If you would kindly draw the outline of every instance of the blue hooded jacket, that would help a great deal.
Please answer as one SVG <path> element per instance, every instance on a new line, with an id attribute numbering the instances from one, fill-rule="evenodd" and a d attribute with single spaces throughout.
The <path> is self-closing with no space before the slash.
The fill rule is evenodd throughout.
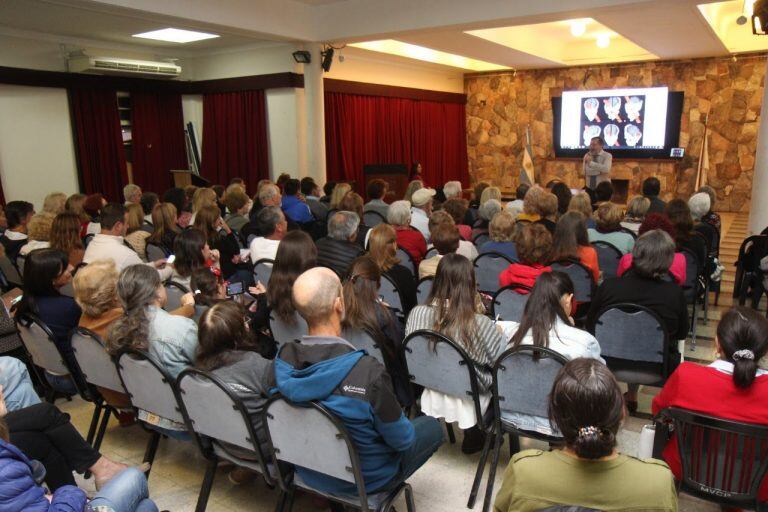
<path id="1" fill-rule="evenodd" d="M 281 206 L 283 211 L 286 216 L 295 222 L 302 223 L 310 222 L 314 220 L 308 205 L 302 201 L 296 196 L 286 196 L 283 197 Z"/>
<path id="2" fill-rule="evenodd" d="M 0 439 L 0 511 L 7 512 L 83 512 L 86 505 L 86 495 L 81 489 L 69 485 L 58 488 L 53 495 L 53 499 L 49 503 L 43 488 L 35 483 L 29 459 L 15 446 Z"/>
<path id="3" fill-rule="evenodd" d="M 305 336 L 301 343 L 286 344 L 275 361 L 275 377 L 278 391 L 288 400 L 296 403 L 318 401 L 341 419 L 351 436 L 359 455 L 366 492 L 374 492 L 383 488 L 394 479 L 400 469 L 401 453 L 411 447 L 415 440 L 414 426 L 403 414 L 393 392 L 390 378 L 382 364 L 362 351 L 356 350 L 343 339 Z M 358 494 L 353 484 L 302 468 L 296 469 L 308 485 L 320 490 L 337 494 Z"/>

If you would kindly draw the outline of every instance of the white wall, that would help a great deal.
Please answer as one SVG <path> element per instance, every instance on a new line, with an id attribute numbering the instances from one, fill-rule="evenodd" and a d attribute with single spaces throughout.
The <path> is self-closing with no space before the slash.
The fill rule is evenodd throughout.
<path id="1" fill-rule="evenodd" d="M 66 90 L 59 89 L 0 85 L 0 164 L 0 175 L 6 200 L 22 199 L 32 202 L 38 210 L 42 208 L 43 199 L 49 192 L 60 191 L 69 195 L 78 191 L 77 171 Z"/>
<path id="2" fill-rule="evenodd" d="M 303 113 L 300 104 L 296 89 L 288 88 L 266 90 L 266 96 L 269 147 L 270 177 L 275 180 L 283 171 L 295 176 L 306 176 L 306 156 L 302 150 L 304 146 L 300 121 Z"/>

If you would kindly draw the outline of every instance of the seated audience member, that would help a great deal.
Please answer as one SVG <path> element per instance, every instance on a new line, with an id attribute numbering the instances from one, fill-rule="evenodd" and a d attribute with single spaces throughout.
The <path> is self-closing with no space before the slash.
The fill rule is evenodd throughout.
<path id="1" fill-rule="evenodd" d="M 329 210 L 339 210 L 339 205 L 341 201 L 346 194 L 352 190 L 351 184 L 347 183 L 337 183 L 334 187 L 331 195 L 331 199 L 329 205 Z"/>
<path id="2" fill-rule="evenodd" d="M 573 195 L 568 185 L 563 182 L 556 182 L 549 191 L 557 197 L 557 215 L 558 217 L 566 213 Z"/>
<path id="3" fill-rule="evenodd" d="M 548 192 L 537 185 L 534 185 L 529 188 L 525 194 L 523 202 L 523 212 L 518 215 L 516 220 L 519 221 L 534 223 L 542 219 L 541 210 L 541 205 L 544 200 L 543 197 Z"/>
<path id="4" fill-rule="evenodd" d="M 709 205 L 709 211 L 702 215 L 701 222 L 708 224 L 715 228 L 719 235 L 721 228 L 721 218 L 714 210 L 717 198 L 715 190 L 711 186 L 705 185 L 699 188 L 698 193 L 706 193 L 709 197 L 710 200 Z"/>
<path id="5" fill-rule="evenodd" d="M 605 280 L 593 295 L 591 304 L 587 317 L 587 325 L 594 326 L 600 312 L 607 307 L 615 304 L 628 303 L 646 307 L 658 315 L 670 340 L 670 350 L 666 357 L 671 372 L 679 363 L 680 355 L 676 341 L 686 339 L 688 331 L 688 311 L 682 287 L 665 279 L 674 256 L 675 249 L 673 239 L 663 230 L 651 230 L 640 236 L 632 251 L 633 256 L 632 267 L 622 276 Z M 635 412 L 637 408 L 637 385 L 630 385 L 626 396 L 629 412 Z"/>
<path id="6" fill-rule="evenodd" d="M 0 242 L 4 247 L 6 256 L 14 263 L 21 249 L 28 241 L 28 224 L 35 213 L 33 205 L 25 201 L 11 201 L 5 205 L 5 211 L 8 227 L 0 238 Z"/>
<path id="7" fill-rule="evenodd" d="M 419 180 L 413 180 L 409 182 L 409 183 L 404 194 L 403 200 L 407 201 L 412 204 L 412 197 L 415 192 L 420 189 L 425 188 L 423 182 Z"/>
<path id="8" fill-rule="evenodd" d="M 402 324 L 398 321 L 386 303 L 383 303 L 379 297 L 379 290 L 381 283 L 381 271 L 371 256 L 363 256 L 356 259 L 350 268 L 350 277 L 343 283 L 343 293 L 345 308 L 343 327 L 345 335 L 351 330 L 366 333 L 371 336 L 381 351 L 387 371 L 392 379 L 395 394 L 401 406 L 408 407 L 414 402 L 407 368 L 401 348 L 404 332 Z"/>
<path id="9" fill-rule="evenodd" d="M 558 198 L 550 192 L 546 192 L 538 196 L 540 202 L 538 206 L 538 211 L 541 218 L 537 222 L 541 224 L 552 234 L 554 234 L 558 212 Z"/>
<path id="10" fill-rule="evenodd" d="M 185 228 L 189 225 L 191 216 L 191 209 L 184 189 L 178 187 L 174 187 L 167 190 L 163 195 L 163 202 L 173 204 L 176 210 L 177 216 L 177 226 L 181 229 Z"/>
<path id="11" fill-rule="evenodd" d="M 145 228 L 150 228 L 153 226 L 152 217 L 152 212 L 155 206 L 160 203 L 158 194 L 151 192 L 144 192 L 141 197 L 140 202 L 144 215 Z"/>
<path id="12" fill-rule="evenodd" d="M 565 260 L 576 260 L 589 269 L 596 284 L 600 281 L 600 272 L 597 251 L 590 245 L 585 222 L 583 215 L 577 212 L 567 212 L 558 220 L 557 225 L 552 241 L 552 251 L 549 259 L 553 262 Z"/>
<path id="13" fill-rule="evenodd" d="M 675 230 L 675 241 L 678 251 L 687 250 L 691 252 L 696 257 L 698 270 L 702 270 L 706 263 L 708 252 L 705 240 L 694 231 L 693 217 L 686 201 L 679 199 L 673 199 L 667 205 L 667 215 Z"/>
<path id="14" fill-rule="evenodd" d="M 368 241 L 370 234 L 370 228 L 363 223 L 363 197 L 353 191 L 349 191 L 342 199 L 339 204 L 339 210 L 344 211 L 355 212 L 360 220 L 357 231 L 356 242 L 363 248 L 367 247 Z"/>
<path id="15" fill-rule="evenodd" d="M 551 267 L 546 266 L 552 247 L 552 237 L 543 225 L 535 223 L 523 225 L 519 231 L 515 241 L 518 257 L 518 262 L 512 264 L 499 275 L 499 282 L 501 287 L 514 284 L 532 288 L 538 276 L 543 273 L 551 271 Z"/>
<path id="16" fill-rule="evenodd" d="M 468 209 L 468 203 L 465 199 L 459 198 L 451 198 L 445 201 L 442 206 L 443 210 L 448 213 L 452 217 L 457 228 L 463 240 L 471 242 L 472 226 L 465 223 L 466 216 Z"/>
<path id="17" fill-rule="evenodd" d="M 161 247 L 168 253 L 172 253 L 175 239 L 181 230 L 179 228 L 177 224 L 177 215 L 175 206 L 171 203 L 165 202 L 157 204 L 153 209 L 152 214 L 153 234 L 147 239 L 147 243 L 152 243 Z"/>
<path id="18" fill-rule="evenodd" d="M 427 245 L 425 237 L 417 230 L 411 229 L 410 224 L 412 218 L 410 204 L 406 201 L 395 201 L 390 205 L 388 214 L 387 221 L 395 229 L 397 238 L 397 245 L 409 254 L 414 263 L 417 267 L 425 256 L 427 251 Z"/>
<path id="19" fill-rule="evenodd" d="M 131 265 L 144 263 L 136 252 L 124 244 L 124 238 L 126 231 L 126 211 L 124 206 L 116 203 L 110 203 L 102 208 L 101 215 L 101 232 L 92 239 L 85 251 L 83 261 L 87 263 L 102 259 L 113 259 L 119 271 Z M 163 279 L 169 278 L 173 270 L 165 264 L 165 259 L 146 264 L 157 269 Z"/>
<path id="20" fill-rule="evenodd" d="M 502 209 L 501 203 L 495 199 L 489 199 L 489 200 L 481 204 L 478 210 L 478 219 L 474 224 L 471 234 L 473 240 L 480 235 L 489 233 L 489 228 L 490 222 Z"/>
<path id="21" fill-rule="evenodd" d="M 0 207 L 0 236 L 8 228 L 8 224 L 4 209 L 1 205 Z"/>
<path id="22" fill-rule="evenodd" d="M 108 203 L 101 193 L 89 194 L 83 203 L 83 208 L 88 217 L 87 222 L 82 226 L 81 235 L 84 239 L 88 234 L 98 234 L 101 230 L 100 221 L 101 215 L 101 211 Z"/>
<path id="23" fill-rule="evenodd" d="M 446 182 L 443 187 L 443 193 L 445 197 L 446 201 L 456 198 L 457 199 L 462 199 L 462 185 L 460 181 L 454 181 L 456 180 Z"/>
<path id="24" fill-rule="evenodd" d="M 68 255 L 68 263 L 75 269 L 82 262 L 85 250 L 82 240 L 79 235 L 80 227 L 80 221 L 78 215 L 73 212 L 66 211 L 59 214 L 54 218 L 51 229 L 50 248 L 59 250 Z"/>
<path id="25" fill-rule="evenodd" d="M 302 224 L 310 222 L 314 220 L 308 205 L 298 197 L 300 189 L 300 183 L 298 179 L 289 179 L 285 184 L 283 191 L 282 208 L 286 216 L 295 222 Z"/>
<path id="26" fill-rule="evenodd" d="M 482 195 L 486 188 L 490 187 L 489 183 L 482 181 L 476 183 L 473 191 L 472 198 L 470 201 L 470 208 L 475 210 L 479 208 L 481 201 Z"/>
<path id="27" fill-rule="evenodd" d="M 737 306 L 723 314 L 716 331 L 717 360 L 706 366 L 684 361 L 670 377 L 659 394 L 653 398 L 652 411 L 655 416 L 665 408 L 676 407 L 728 420 L 763 425 L 768 425 L 768 405 L 764 398 L 768 392 L 768 373 L 757 364 L 768 353 L 768 321 L 755 310 Z M 672 435 L 663 452 L 663 456 L 678 480 L 683 477 L 676 436 Z M 768 502 L 768 479 L 764 479 L 757 494 L 760 502 Z"/>
<path id="28" fill-rule="evenodd" d="M 361 470 L 366 492 L 370 493 L 393 487 L 404 481 L 428 460 L 443 442 L 442 429 L 436 419 L 425 416 L 410 421 L 404 415 L 392 390 L 392 384 L 384 366 L 375 359 L 357 350 L 341 337 L 344 302 L 341 281 L 330 269 L 314 268 L 300 275 L 293 286 L 293 299 L 299 312 L 308 324 L 309 334 L 298 343 L 287 343 L 281 350 L 275 364 L 275 380 L 278 391 L 289 400 L 299 402 L 318 400 L 348 426 L 353 442 L 358 448 Z M 309 486 L 320 490 L 337 494 L 357 494 L 356 486 L 342 480 L 297 467 L 296 471 Z M 345 389 L 366 389 L 367 393 L 352 397 Z"/>
<path id="29" fill-rule="evenodd" d="M 479 254 L 494 252 L 502 254 L 513 261 L 518 261 L 518 256 L 514 240 L 516 227 L 513 215 L 507 210 L 495 214 L 489 225 L 489 232 L 490 240 L 479 247 Z"/>
<path id="30" fill-rule="evenodd" d="M 501 204 L 502 200 L 502 196 L 501 192 L 499 188 L 495 186 L 487 186 L 482 192 L 480 199 L 480 206 L 490 200 L 496 200 Z"/>
<path id="31" fill-rule="evenodd" d="M 52 332 L 56 346 L 70 368 L 76 367 L 76 362 L 71 345 L 70 333 L 78 324 L 81 311 L 73 298 L 60 294 L 59 290 L 72 280 L 71 269 L 65 253 L 54 249 L 39 249 L 32 252 L 27 256 L 24 268 L 22 297 L 16 309 L 16 316 L 33 315 L 40 319 Z M 55 375 L 45 371 L 45 377 L 54 389 L 66 394 L 76 394 L 76 389 L 69 375 Z"/>
<path id="32" fill-rule="evenodd" d="M 326 206 L 330 206 L 331 196 L 334 189 L 338 182 L 332 181 L 327 181 L 323 186 L 323 193 L 324 195 L 320 198 L 320 202 L 325 204 Z"/>
<path id="33" fill-rule="evenodd" d="M 412 205 L 411 212 L 411 226 L 421 232 L 427 242 L 429 242 L 429 218 L 433 210 L 433 198 L 435 195 L 435 190 L 426 188 L 421 188 L 413 193 L 411 201 Z"/>
<path id="34" fill-rule="evenodd" d="M 0 385 L 8 411 L 13 411 L 41 403 L 40 398 L 34 388 L 27 365 L 18 358 L 9 356 L 0 356 Z"/>
<path id="35" fill-rule="evenodd" d="M 703 220 L 705 217 L 711 213 L 711 200 L 709 195 L 705 192 L 698 192 L 689 199 L 688 204 L 694 224 L 693 230 L 702 235 L 705 241 L 708 257 L 710 254 L 719 255 L 719 249 L 720 235 L 719 228 L 714 225 Z M 719 216 L 717 221 L 719 224 Z"/>
<path id="36" fill-rule="evenodd" d="M 639 459 L 618 453 L 617 435 L 625 416 L 624 406 L 620 388 L 613 375 L 604 364 L 594 359 L 578 358 L 567 363 L 558 373 L 549 398 L 549 415 L 553 425 L 565 438 L 565 447 L 551 451 L 525 450 L 513 456 L 504 475 L 504 479 L 494 504 L 494 512 L 533 512 L 560 504 L 598 510 L 638 510 L 665 512 L 677 512 L 677 495 L 672 475 L 665 463 L 654 459 Z"/>
<path id="37" fill-rule="evenodd" d="M 192 310 L 186 310 L 186 305 L 183 304 L 181 308 L 170 313 L 182 316 L 187 316 L 197 323 L 204 312 L 217 303 L 231 299 L 226 295 L 226 284 L 219 274 L 206 267 L 203 267 L 193 270 L 190 281 L 190 285 L 192 300 Z M 183 303 L 186 297 L 186 295 L 182 299 Z"/>
<path id="38" fill-rule="evenodd" d="M 553 271 L 541 275 L 537 280 L 526 303 L 522 319 L 509 343 L 511 347 L 526 345 L 548 348 L 557 352 L 570 360 L 583 357 L 596 359 L 602 361 L 599 344 L 592 334 L 575 327 L 570 314 L 572 307 L 574 288 L 570 277 L 565 273 Z M 519 428 L 549 435 L 555 434 L 552 429 L 548 418 L 515 413 L 516 414 L 504 414 L 504 420 L 511 422 Z"/>
<path id="39" fill-rule="evenodd" d="M 642 184 L 642 195 L 651 201 L 647 214 L 658 213 L 660 214 L 665 212 L 666 208 L 666 203 L 659 198 L 661 186 L 660 181 L 655 177 L 649 177 L 644 180 Z"/>
<path id="40" fill-rule="evenodd" d="M 86 214 L 83 207 L 85 200 L 87 196 L 83 194 L 76 193 L 69 196 L 65 203 L 65 211 L 71 212 L 77 214 L 80 220 L 81 224 L 86 223 L 90 221 L 90 217 Z"/>
<path id="41" fill-rule="evenodd" d="M 345 276 L 349 266 L 353 260 L 362 254 L 362 249 L 356 242 L 358 232 L 359 218 L 356 213 L 347 211 L 337 211 L 328 222 L 328 236 L 317 241 L 317 264 L 331 268 L 340 276 Z"/>
<path id="42" fill-rule="evenodd" d="M 28 236 L 27 243 L 20 248 L 19 253 L 20 256 L 25 256 L 34 249 L 48 248 L 50 239 L 54 215 L 47 213 L 35 214 L 30 220 L 28 224 Z"/>
<path id="43" fill-rule="evenodd" d="M 264 235 L 257 237 L 251 241 L 249 247 L 251 264 L 254 264 L 261 259 L 268 259 L 275 260 L 280 242 L 288 232 L 288 223 L 286 217 L 283 212 L 279 207 L 268 206 L 261 209 L 256 218 L 257 230 Z"/>
<path id="44" fill-rule="evenodd" d="M 221 212 L 222 217 L 225 217 L 227 214 L 226 206 L 224 205 L 223 201 L 226 191 L 223 185 L 217 185 L 212 185 L 211 187 L 216 194 L 217 198 L 217 205 Z"/>
<path id="45" fill-rule="evenodd" d="M 124 240 L 139 256 L 143 261 L 147 261 L 146 252 L 146 246 L 147 240 L 152 233 L 142 229 L 144 222 L 143 210 L 139 204 L 133 203 L 126 207 L 126 234 Z"/>
<path id="46" fill-rule="evenodd" d="M 416 282 L 412 274 L 397 257 L 398 240 L 395 228 L 388 224 L 382 223 L 371 229 L 368 255 L 376 262 L 382 274 L 390 278 L 395 284 L 401 295 L 405 315 L 407 315 L 417 302 L 416 295 Z"/>
<path id="47" fill-rule="evenodd" d="M 524 207 L 524 199 L 526 194 L 531 187 L 531 186 L 526 183 L 520 183 L 516 189 L 515 196 L 515 200 L 514 200 L 506 204 L 506 210 L 513 215 L 514 219 L 522 212 Z"/>
<path id="48" fill-rule="evenodd" d="M 210 249 L 203 233 L 196 229 L 188 229 L 181 232 L 176 238 L 174 243 L 173 252 L 175 259 L 173 266 L 173 272 L 169 280 L 184 286 L 189 292 L 191 289 L 191 276 L 194 270 L 201 268 L 208 268 L 214 264 L 214 255 Z"/>
<path id="49" fill-rule="evenodd" d="M 251 200 L 240 186 L 236 186 L 231 190 L 227 191 L 223 199 L 223 203 L 229 211 L 229 215 L 226 216 L 225 220 L 232 230 L 239 232 L 249 221 L 248 215 L 251 204 Z"/>
<path id="50" fill-rule="evenodd" d="M 364 212 L 372 211 L 378 213 L 386 220 L 389 209 L 389 205 L 384 200 L 389 190 L 387 182 L 381 179 L 374 179 L 369 182 L 366 191 L 369 200 L 363 207 Z"/>
<path id="51" fill-rule="evenodd" d="M 576 211 L 585 216 L 587 229 L 595 229 L 596 224 L 593 218 L 593 212 L 592 203 L 589 194 L 581 192 L 573 196 L 569 204 L 568 211 Z"/>
<path id="52" fill-rule="evenodd" d="M 595 193 L 596 199 L 593 206 L 597 209 L 603 204 L 610 203 L 614 193 L 613 187 L 610 181 L 603 181 L 598 183 L 595 189 Z"/>
<path id="53" fill-rule="evenodd" d="M 419 279 L 435 275 L 440 261 L 445 255 L 449 254 L 456 253 L 459 247 L 460 236 L 458 231 L 454 225 L 447 223 L 440 223 L 432 228 L 432 243 L 438 254 L 429 258 L 423 260 L 419 265 Z"/>
<path id="54" fill-rule="evenodd" d="M 637 235 L 639 231 L 640 226 L 644 220 L 650 206 L 650 202 L 645 196 L 635 196 L 629 202 L 625 219 L 620 223 L 622 227 L 631 231 Z"/>
<path id="55" fill-rule="evenodd" d="M 221 218 L 220 210 L 218 207 L 218 200 L 215 191 L 211 188 L 204 187 L 202 188 L 196 188 L 191 198 L 192 210 L 192 216 L 190 220 L 190 223 L 194 224 L 198 213 L 204 208 L 212 206 L 217 208 L 217 209 Z"/>
<path id="56" fill-rule="evenodd" d="M 268 181 L 259 187 L 256 198 L 249 214 L 249 218 L 252 225 L 256 223 L 255 219 L 262 207 L 275 206 L 281 209 L 282 203 L 282 194 L 280 188 Z"/>
<path id="57" fill-rule="evenodd" d="M 602 241 L 610 243 L 618 249 L 624 254 L 630 253 L 635 242 L 634 236 L 621 230 L 621 222 L 623 218 L 621 207 L 613 203 L 607 202 L 598 207 L 594 215 L 596 225 L 596 229 L 588 229 L 589 242 Z"/>
<path id="58" fill-rule="evenodd" d="M 328 213 L 328 206 L 320 201 L 320 188 L 312 177 L 306 177 L 301 180 L 300 184 L 301 194 L 303 195 L 312 215 L 316 220 L 325 221 Z"/>
<path id="59" fill-rule="evenodd" d="M 128 207 L 132 204 L 140 204 L 140 200 L 142 195 L 142 191 L 140 187 L 134 184 L 127 184 L 123 189 L 124 202 L 124 206 Z"/>
<path id="60" fill-rule="evenodd" d="M 291 177 L 289 173 L 283 172 L 278 177 L 276 181 L 276 185 L 284 192 L 284 188 L 287 181 L 291 179 Z"/>
<path id="61" fill-rule="evenodd" d="M 428 225 L 430 233 L 440 224 L 447 224 L 455 229 L 456 227 L 453 219 L 446 211 L 438 210 L 431 214 Z M 477 257 L 478 253 L 476 248 L 472 242 L 466 240 L 462 240 L 460 236 L 459 242 L 459 246 L 456 253 L 461 255 L 472 261 Z"/>
<path id="62" fill-rule="evenodd" d="M 647 232 L 656 229 L 664 230 L 674 241 L 675 235 L 675 229 L 665 214 L 658 214 L 654 213 L 648 215 L 640 226 L 638 232 L 640 236 Z M 669 272 L 672 276 L 675 282 L 682 286 L 686 281 L 686 261 L 684 255 L 679 252 L 675 252 L 672 263 L 669 268 Z M 625 272 L 631 268 L 633 259 L 632 252 L 622 256 L 620 260 L 617 272 L 617 276 L 622 276 Z"/>
<path id="63" fill-rule="evenodd" d="M 241 260 L 239 243 L 237 237 L 229 226 L 220 216 L 220 211 L 217 206 L 209 204 L 201 208 L 197 213 L 193 228 L 200 230 L 204 235 L 210 249 L 218 251 L 219 255 L 219 263 L 224 279 L 241 282 L 248 286 L 253 285 L 252 265 Z"/>
<path id="64" fill-rule="evenodd" d="M 67 198 L 66 194 L 59 192 L 51 192 L 44 198 L 43 207 L 43 212 L 49 214 L 53 217 L 65 211 Z"/>
<path id="65" fill-rule="evenodd" d="M 481 388 L 483 409 L 487 408 L 490 399 L 489 390 L 491 383 L 490 369 L 502 347 L 502 334 L 493 321 L 477 310 L 475 277 L 471 261 L 457 254 L 448 254 L 441 259 L 426 305 L 415 306 L 408 318 L 406 328 L 406 336 L 417 330 L 425 329 L 434 330 L 451 338 L 465 350 L 474 363 Z M 463 453 L 473 453 L 481 449 L 484 437 L 477 425 L 478 421 L 472 400 L 465 397 L 450 396 L 426 388 L 421 396 L 421 410 L 429 416 L 445 419 L 447 423 L 458 422 L 459 427 L 466 430 L 462 447 Z"/>

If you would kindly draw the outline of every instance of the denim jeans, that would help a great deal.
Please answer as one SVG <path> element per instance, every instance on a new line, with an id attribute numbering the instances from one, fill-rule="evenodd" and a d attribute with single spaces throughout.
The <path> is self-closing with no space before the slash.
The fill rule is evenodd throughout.
<path id="1" fill-rule="evenodd" d="M 149 499 L 148 485 L 145 475 L 136 468 L 127 468 L 114 477 L 103 487 L 85 510 L 97 512 L 157 512 L 158 508 L 153 501 Z"/>
<path id="2" fill-rule="evenodd" d="M 77 395 L 77 390 L 73 381 L 70 375 L 55 375 L 45 371 L 45 378 L 54 390 L 60 393 L 68 395 Z"/>
<path id="3" fill-rule="evenodd" d="M 433 417 L 427 416 L 416 417 L 412 422 L 415 430 L 415 440 L 412 446 L 402 454 L 400 469 L 393 479 L 380 490 L 390 489 L 405 481 L 423 465 L 439 448 L 444 443 L 443 430 L 439 421 Z"/>
<path id="4" fill-rule="evenodd" d="M 22 361 L 13 357 L 0 357 L 0 386 L 2 386 L 2 392 L 8 411 L 14 411 L 40 403 L 40 399 L 35 391 L 26 366 Z"/>

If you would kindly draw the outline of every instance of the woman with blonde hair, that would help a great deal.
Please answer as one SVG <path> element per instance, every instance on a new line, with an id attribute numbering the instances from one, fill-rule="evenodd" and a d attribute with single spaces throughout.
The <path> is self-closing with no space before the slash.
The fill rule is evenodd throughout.
<path id="1" fill-rule="evenodd" d="M 499 188 L 494 186 L 489 186 L 484 189 L 481 196 L 480 201 L 480 206 L 489 200 L 494 199 L 502 203 L 502 196 L 501 192 Z"/>
<path id="2" fill-rule="evenodd" d="M 637 196 L 633 197 L 629 202 L 625 218 L 621 223 L 621 226 L 633 232 L 637 235 L 641 224 L 643 222 L 651 204 L 649 199 L 643 196 Z"/>
<path id="3" fill-rule="evenodd" d="M 390 278 L 400 291 L 403 302 L 403 307 L 406 314 L 416 305 L 416 284 L 413 276 L 397 257 L 396 253 L 398 246 L 396 229 L 389 224 L 381 223 L 370 231 L 368 256 L 377 264 L 383 274 Z"/>
<path id="4" fill-rule="evenodd" d="M 177 211 L 175 206 L 171 203 L 167 202 L 157 204 L 153 209 L 152 216 L 153 232 L 147 240 L 147 241 L 162 247 L 169 255 L 173 250 L 174 241 L 180 230 L 177 224 Z"/>
<path id="5" fill-rule="evenodd" d="M 575 211 L 581 213 L 586 218 L 586 224 L 588 229 L 594 229 L 596 225 L 594 219 L 592 218 L 593 214 L 592 204 L 590 196 L 584 192 L 580 192 L 572 197 L 567 211 Z"/>
<path id="6" fill-rule="evenodd" d="M 44 200 L 43 207 L 43 212 L 51 214 L 54 216 L 64 211 L 66 207 L 67 198 L 66 194 L 59 192 L 54 192 L 47 195 Z"/>
<path id="7" fill-rule="evenodd" d="M 424 187 L 423 182 L 419 180 L 414 180 L 409 183 L 404 194 L 403 200 L 410 202 L 412 202 L 412 197 L 415 192 L 420 189 Z"/>
<path id="8" fill-rule="evenodd" d="M 479 254 L 493 252 L 503 254 L 513 261 L 517 261 L 518 257 L 514 240 L 516 228 L 516 224 L 514 216 L 509 211 L 505 210 L 496 214 L 491 221 L 489 225 L 489 234 L 490 240 L 481 245 L 478 249 Z"/>
<path id="9" fill-rule="evenodd" d="M 334 188 L 331 195 L 330 204 L 330 210 L 340 210 L 339 205 L 344 197 L 352 188 L 349 183 L 338 183 Z"/>
<path id="10" fill-rule="evenodd" d="M 243 282 L 247 286 L 254 285 L 251 265 L 241 262 L 240 256 L 240 247 L 236 236 L 229 226 L 221 217 L 218 206 L 208 204 L 198 211 L 194 224 L 194 228 L 202 232 L 210 248 L 219 252 L 219 262 L 223 275 L 227 280 Z"/>
<path id="11" fill-rule="evenodd" d="M 198 188 L 194 193 L 192 200 L 192 218 L 190 222 L 194 223 L 197 213 L 206 206 L 214 205 L 218 207 L 217 197 L 215 191 L 211 188 Z"/>
<path id="12" fill-rule="evenodd" d="M 50 239 L 50 247 L 61 251 L 68 255 L 68 262 L 76 269 L 82 262 L 85 249 L 80 234 L 81 220 L 77 213 L 70 211 L 66 211 L 57 215 L 53 220 Z"/>
<path id="13" fill-rule="evenodd" d="M 84 204 L 87 196 L 83 194 L 77 193 L 69 196 L 65 203 L 65 210 L 77 214 L 81 224 L 86 223 L 90 221 L 90 216 L 84 211 Z"/>
<path id="14" fill-rule="evenodd" d="M 635 241 L 634 237 L 629 233 L 622 231 L 621 222 L 623 219 L 623 213 L 621 207 L 611 202 L 605 202 L 599 206 L 594 215 L 596 225 L 596 229 L 588 229 L 589 242 L 604 241 L 613 245 L 624 254 L 630 253 L 634 245 Z"/>
<path id="15" fill-rule="evenodd" d="M 146 246 L 147 240 L 151 234 L 147 231 L 141 229 L 144 222 L 144 217 L 143 210 L 140 204 L 136 203 L 132 203 L 126 207 L 127 215 L 127 233 L 123 240 L 136 252 L 143 261 L 147 261 Z"/>
<path id="16" fill-rule="evenodd" d="M 54 215 L 47 213 L 34 214 L 30 220 L 27 227 L 28 231 L 28 242 L 19 249 L 19 256 L 25 256 L 33 250 L 37 249 L 46 248 L 50 246 L 49 242 L 51 234 Z"/>

